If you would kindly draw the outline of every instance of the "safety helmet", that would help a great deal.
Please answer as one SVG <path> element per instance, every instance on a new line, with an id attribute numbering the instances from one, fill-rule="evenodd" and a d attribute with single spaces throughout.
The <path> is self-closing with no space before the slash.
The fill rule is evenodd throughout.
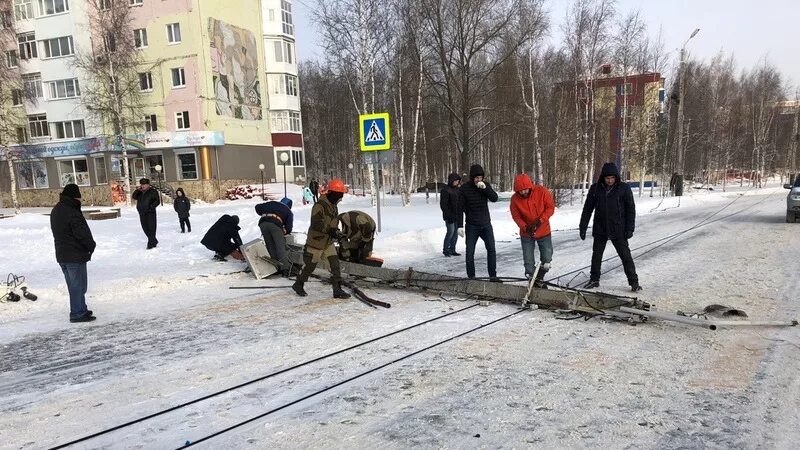
<path id="1" fill-rule="evenodd" d="M 328 184 L 328 191 L 331 192 L 347 193 L 347 190 L 342 180 L 340 179 L 332 179 Z"/>

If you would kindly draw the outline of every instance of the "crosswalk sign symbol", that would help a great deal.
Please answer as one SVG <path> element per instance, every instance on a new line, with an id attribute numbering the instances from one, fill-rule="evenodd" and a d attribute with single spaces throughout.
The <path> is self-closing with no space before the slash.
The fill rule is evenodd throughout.
<path id="1" fill-rule="evenodd" d="M 391 148 L 390 143 L 390 122 L 388 113 L 376 113 L 378 114 L 359 115 L 359 122 L 360 146 L 362 151 L 369 151 L 388 150 Z"/>

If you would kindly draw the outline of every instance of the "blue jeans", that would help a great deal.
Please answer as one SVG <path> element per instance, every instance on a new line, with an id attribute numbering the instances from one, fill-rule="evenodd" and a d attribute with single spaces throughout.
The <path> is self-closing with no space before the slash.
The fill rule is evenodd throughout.
<path id="1" fill-rule="evenodd" d="M 59 263 L 65 278 L 70 298 L 70 319 L 84 317 L 88 310 L 85 300 L 85 296 L 88 287 L 87 272 L 87 268 L 86 263 Z"/>
<path id="2" fill-rule="evenodd" d="M 446 235 L 444 239 L 443 246 L 443 253 L 448 254 L 452 254 L 456 252 L 456 246 L 458 238 L 457 230 L 457 226 L 456 222 L 450 222 L 446 221 Z"/>
<path id="3" fill-rule="evenodd" d="M 524 236 L 521 237 L 521 241 L 525 273 L 532 275 L 535 269 L 535 248 L 538 243 L 540 257 L 540 261 L 542 264 L 540 271 L 544 270 L 545 271 L 549 270 L 550 262 L 552 261 L 553 247 L 551 235 L 548 235 L 539 239 L 536 239 Z"/>
<path id="4" fill-rule="evenodd" d="M 487 253 L 487 259 L 488 273 L 490 277 L 496 277 L 496 259 L 495 242 L 493 233 L 493 229 L 491 224 L 483 226 L 477 225 L 465 224 L 466 258 L 466 267 L 468 278 L 475 278 L 475 269 L 474 256 L 476 244 L 479 238 L 483 240 Z"/>

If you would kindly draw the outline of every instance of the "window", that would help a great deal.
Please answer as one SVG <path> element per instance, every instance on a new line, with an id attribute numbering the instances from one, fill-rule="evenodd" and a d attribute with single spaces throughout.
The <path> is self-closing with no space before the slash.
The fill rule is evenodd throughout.
<path id="1" fill-rule="evenodd" d="M 274 53 L 275 62 L 283 62 L 283 46 L 282 41 L 273 41 Z"/>
<path id="2" fill-rule="evenodd" d="M 139 73 L 140 91 L 147 92 L 152 91 L 153 89 L 152 77 L 150 72 L 145 73 Z"/>
<path id="3" fill-rule="evenodd" d="M 99 5 L 99 9 L 105 11 L 109 10 L 111 9 L 113 0 L 100 0 Z"/>
<path id="4" fill-rule="evenodd" d="M 297 132 L 301 132 L 301 121 L 299 112 L 289 112 L 289 119 L 290 131 Z"/>
<path id="5" fill-rule="evenodd" d="M 56 139 L 64 139 L 85 137 L 84 126 L 83 120 L 74 120 L 76 121 L 54 122 L 52 123 L 54 127 Z"/>
<path id="6" fill-rule="evenodd" d="M 49 136 L 49 128 L 47 120 L 46 114 L 28 116 L 28 121 L 31 138 L 36 138 L 45 137 Z"/>
<path id="7" fill-rule="evenodd" d="M 176 153 L 176 160 L 179 180 L 187 180 L 198 179 L 196 153 L 193 151 L 185 153 Z"/>
<path id="8" fill-rule="evenodd" d="M 163 154 L 159 153 L 157 154 L 149 154 L 144 156 L 144 160 L 146 165 L 149 169 L 149 175 L 148 173 L 150 179 L 158 179 L 162 174 L 155 170 L 155 166 L 160 165 L 162 168 L 162 172 L 164 167 L 163 158 Z"/>
<path id="9" fill-rule="evenodd" d="M 289 35 L 293 35 L 293 25 L 291 8 L 291 4 L 285 0 L 281 0 L 281 9 L 282 27 L 283 33 Z"/>
<path id="10" fill-rule="evenodd" d="M 145 131 L 149 132 L 156 131 L 157 131 L 157 117 L 154 113 L 150 115 L 144 116 L 144 119 Z"/>
<path id="11" fill-rule="evenodd" d="M 293 132 L 301 132 L 300 116 L 300 112 L 290 111 L 270 111 L 271 127 L 271 132 L 284 132 L 288 131 Z"/>
<path id="12" fill-rule="evenodd" d="M 297 87 L 298 83 L 298 79 L 295 75 L 281 74 L 270 74 L 269 79 L 270 93 L 274 94 L 298 96 L 298 91 Z"/>
<path id="13" fill-rule="evenodd" d="M 115 52 L 116 48 L 115 36 L 111 32 L 107 32 L 109 33 L 106 33 L 103 39 L 105 50 L 108 52 Z"/>
<path id="14" fill-rule="evenodd" d="M 37 46 L 35 38 L 35 33 L 32 32 L 18 35 L 19 52 L 19 56 L 22 60 L 26 60 L 38 57 Z"/>
<path id="15" fill-rule="evenodd" d="M 14 0 L 14 12 L 16 20 L 21 21 L 21 20 L 32 19 L 35 17 L 33 9 L 33 0 Z"/>
<path id="16" fill-rule="evenodd" d="M 51 58 L 71 55 L 74 53 L 72 36 L 67 36 L 65 37 L 55 38 L 42 41 L 46 58 Z M 110 50 L 114 46 L 113 39 L 112 42 L 107 42 L 107 46 Z"/>
<path id="17" fill-rule="evenodd" d="M 23 91 L 20 89 L 12 89 L 12 105 L 15 106 L 19 106 L 23 104 L 23 97 L 24 99 Z"/>
<path id="18" fill-rule="evenodd" d="M 269 9 L 268 12 L 269 20 L 270 22 L 274 22 L 275 20 L 275 10 L 273 9 Z"/>
<path id="19" fill-rule="evenodd" d="M 50 15 L 62 13 L 69 11 L 69 4 L 68 0 L 39 0 L 39 8 L 41 15 Z"/>
<path id="20" fill-rule="evenodd" d="M 283 62 L 287 63 L 292 64 L 293 60 L 293 44 L 289 42 L 280 40 L 282 41 L 273 41 L 273 47 L 275 62 Z"/>
<path id="21" fill-rule="evenodd" d="M 143 0 L 129 0 L 129 5 L 132 6 L 139 6 L 143 5 Z"/>
<path id="22" fill-rule="evenodd" d="M 95 176 L 96 184 L 108 184 L 106 165 L 105 164 L 105 157 L 97 157 L 93 159 L 94 164 Z"/>
<path id="23" fill-rule="evenodd" d="M 58 165 L 61 185 L 62 187 L 68 184 L 76 184 L 80 186 L 90 186 L 90 180 L 88 168 L 88 161 L 84 158 L 81 159 L 61 160 L 58 161 Z"/>
<path id="24" fill-rule="evenodd" d="M 12 28 L 14 20 L 13 15 L 10 11 L 0 11 L 0 30 L 7 28 Z"/>
<path id="25" fill-rule="evenodd" d="M 17 179 L 20 189 L 40 189 L 49 187 L 46 164 L 44 161 L 26 161 L 17 163 Z"/>
<path id="26" fill-rule="evenodd" d="M 57 80 L 48 83 L 49 89 L 49 95 L 48 99 L 52 100 L 56 99 L 73 98 L 81 96 L 77 77 L 74 79 Z"/>
<path id="27" fill-rule="evenodd" d="M 185 72 L 183 68 L 171 68 L 172 82 L 172 87 L 184 87 L 186 84 L 185 76 Z"/>
<path id="28" fill-rule="evenodd" d="M 304 166 L 303 150 L 293 150 L 291 151 L 292 157 L 292 165 L 296 167 L 300 167 Z"/>
<path id="29" fill-rule="evenodd" d="M 176 113 L 176 129 L 181 130 L 190 128 L 189 115 L 188 111 L 184 111 Z"/>
<path id="30" fill-rule="evenodd" d="M 28 141 L 27 129 L 24 127 L 17 127 L 16 130 L 16 142 L 19 143 L 27 143 Z"/>
<path id="31" fill-rule="evenodd" d="M 43 92 L 41 77 L 41 73 L 34 73 L 32 74 L 27 74 L 22 76 L 23 88 L 26 98 L 31 99 L 41 98 L 44 97 Z"/>
<path id="32" fill-rule="evenodd" d="M 173 23 L 166 26 L 168 43 L 172 44 L 181 42 L 181 38 L 180 25 L 179 23 Z"/>
<path id="33" fill-rule="evenodd" d="M 631 95 L 634 93 L 632 83 L 625 83 L 624 85 L 625 95 Z M 617 85 L 616 88 L 616 93 L 619 97 L 619 95 L 623 95 L 623 85 Z"/>
<path id="34" fill-rule="evenodd" d="M 6 51 L 6 67 L 10 69 L 18 67 L 18 61 L 17 52 L 16 50 Z"/>
<path id="35" fill-rule="evenodd" d="M 133 29 L 134 37 L 135 48 L 144 48 L 148 47 L 148 42 L 147 33 L 146 29 Z"/>

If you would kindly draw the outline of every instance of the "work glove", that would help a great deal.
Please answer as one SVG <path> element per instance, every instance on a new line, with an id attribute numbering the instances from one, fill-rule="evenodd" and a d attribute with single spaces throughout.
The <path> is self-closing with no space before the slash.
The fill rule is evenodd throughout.
<path id="1" fill-rule="evenodd" d="M 480 182 L 476 183 L 476 187 L 478 187 L 480 189 L 484 189 L 486 188 L 486 184 L 482 181 L 478 181 Z"/>
<path id="2" fill-rule="evenodd" d="M 633 231 L 627 231 L 625 235 L 626 240 L 627 239 L 631 239 L 633 235 Z"/>
<path id="3" fill-rule="evenodd" d="M 526 231 L 529 235 L 533 236 L 538 229 L 541 225 L 541 223 L 542 223 L 540 219 L 537 219 L 534 223 L 530 224 L 526 227 Z"/>
<path id="4" fill-rule="evenodd" d="M 330 229 L 328 235 L 332 238 L 336 240 L 341 240 L 344 236 L 342 232 L 337 228 L 332 228 L 333 229 Z"/>
<path id="5" fill-rule="evenodd" d="M 464 238 L 465 236 L 465 232 L 463 228 L 458 228 L 457 232 L 460 237 Z"/>
<path id="6" fill-rule="evenodd" d="M 586 238 L 586 231 L 585 229 L 581 229 L 579 232 L 579 233 L 581 240 L 585 240 Z"/>

